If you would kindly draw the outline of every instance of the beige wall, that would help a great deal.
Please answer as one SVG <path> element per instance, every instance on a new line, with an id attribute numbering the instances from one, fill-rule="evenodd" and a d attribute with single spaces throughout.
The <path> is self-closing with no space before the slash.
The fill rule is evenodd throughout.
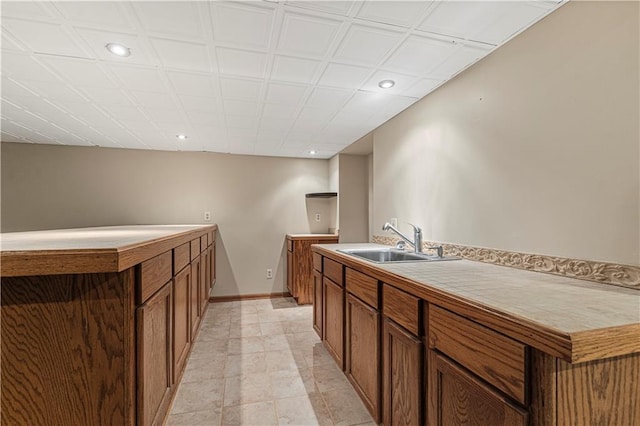
<path id="1" fill-rule="evenodd" d="M 321 224 L 308 217 L 321 207 L 306 204 L 304 193 L 326 191 L 329 185 L 328 161 L 185 152 L 166 152 L 1 143 L 1 190 L 2 232 L 25 230 L 109 225 L 175 223 L 203 223 L 203 211 L 212 211 L 212 221 L 219 226 L 217 254 L 218 281 L 213 294 L 217 296 L 226 295 L 283 292 L 286 274 L 284 238 L 285 233 L 308 233 L 318 227 L 322 233 L 328 228 L 329 214 L 323 214 Z M 266 279 L 266 268 L 274 269 L 275 279 Z"/>
<path id="2" fill-rule="evenodd" d="M 423 226 L 425 239 L 503 249 L 640 265 L 640 245 L 639 14 L 637 2 L 570 2 L 374 132 L 374 231 L 391 217 L 398 217 L 401 230 L 409 232 L 407 221 Z"/>
<path id="3" fill-rule="evenodd" d="M 338 202 L 338 211 L 340 231 L 340 243 L 351 243 L 368 242 L 369 226 L 368 181 L 367 156 L 361 155 L 355 155 L 339 154 L 339 179 Z"/>

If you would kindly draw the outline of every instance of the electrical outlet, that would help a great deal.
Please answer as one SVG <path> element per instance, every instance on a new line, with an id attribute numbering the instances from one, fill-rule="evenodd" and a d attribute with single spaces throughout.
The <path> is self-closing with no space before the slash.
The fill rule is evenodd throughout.
<path id="1" fill-rule="evenodd" d="M 203 217 L 204 215 L 204 221 L 208 222 L 211 221 L 211 212 L 209 211 L 205 211 Z"/>
<path id="2" fill-rule="evenodd" d="M 321 217 L 320 213 L 316 213 L 315 215 L 315 219 L 318 223 L 321 219 Z"/>
<path id="3" fill-rule="evenodd" d="M 266 278 L 268 279 L 272 279 L 273 277 L 273 270 L 269 268 L 267 269 L 266 270 Z"/>
<path id="4" fill-rule="evenodd" d="M 398 226 L 398 222 L 397 218 L 392 218 L 390 219 L 390 223 L 393 227 L 397 228 Z"/>

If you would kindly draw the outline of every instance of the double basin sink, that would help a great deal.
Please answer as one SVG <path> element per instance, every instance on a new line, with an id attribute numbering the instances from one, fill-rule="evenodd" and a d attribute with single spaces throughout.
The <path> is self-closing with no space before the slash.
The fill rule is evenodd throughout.
<path id="1" fill-rule="evenodd" d="M 446 261 L 453 260 L 458 260 L 459 258 L 446 256 L 440 257 L 439 256 L 425 253 L 408 252 L 397 249 L 387 248 L 364 248 L 362 249 L 338 249 L 338 251 L 347 254 L 358 257 L 371 262 L 378 263 L 420 262 Z"/>

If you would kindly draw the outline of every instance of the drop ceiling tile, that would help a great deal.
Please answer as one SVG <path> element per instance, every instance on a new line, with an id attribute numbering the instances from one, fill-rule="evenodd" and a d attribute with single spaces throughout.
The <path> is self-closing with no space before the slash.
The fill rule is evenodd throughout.
<path id="1" fill-rule="evenodd" d="M 68 82 L 76 86 L 86 86 L 106 88 L 115 88 L 116 84 L 107 76 L 96 62 L 91 60 L 42 56 L 37 58 L 43 63 L 51 67 Z"/>
<path id="2" fill-rule="evenodd" d="M 265 104 L 262 112 L 262 116 L 268 119 L 271 118 L 278 118 L 289 119 L 293 118 L 298 108 L 295 106 L 280 104 Z"/>
<path id="3" fill-rule="evenodd" d="M 360 63 L 373 66 L 378 65 L 387 55 L 404 37 L 404 33 L 396 31 L 385 30 L 377 27 L 367 26 L 354 24 L 349 29 L 339 46 L 333 58 L 335 59 Z"/>
<path id="4" fill-rule="evenodd" d="M 216 95 L 213 84 L 212 77 L 208 75 L 204 74 L 191 73 L 172 71 L 166 73 L 176 92 L 181 95 L 186 95 L 204 97 L 216 97 Z"/>
<path id="5" fill-rule="evenodd" d="M 165 67 L 188 70 L 208 72 L 212 71 L 211 63 L 208 52 L 207 46 L 203 44 L 174 40 L 155 38 L 150 38 L 150 41 L 154 47 L 162 63 Z"/>
<path id="6" fill-rule="evenodd" d="M 299 13 L 285 12 L 278 45 L 279 50 L 286 53 L 307 55 L 310 56 L 323 56 L 327 53 L 340 26 L 341 22 L 337 20 L 323 18 Z"/>
<path id="7" fill-rule="evenodd" d="M 259 132 L 264 134 L 277 135 L 286 135 L 294 120 L 290 119 L 276 118 L 263 118 L 260 122 L 259 128 Z"/>
<path id="8" fill-rule="evenodd" d="M 266 102 L 270 103 L 292 105 L 298 105 L 303 99 L 307 91 L 309 86 L 279 83 L 270 83 L 267 90 L 266 97 Z"/>
<path id="9" fill-rule="evenodd" d="M 442 63 L 432 70 L 431 75 L 445 79 L 447 79 L 458 73 L 473 63 L 490 53 L 490 49 L 471 46 L 462 46 L 458 49 Z"/>
<path id="10" fill-rule="evenodd" d="M 286 82 L 300 83 L 309 84 L 313 83 L 315 75 L 321 62 L 307 59 L 276 55 L 274 61 L 271 79 Z"/>
<path id="11" fill-rule="evenodd" d="M 138 105 L 146 107 L 155 108 L 175 108 L 176 105 L 172 96 L 167 92 L 147 92 L 133 90 L 129 92 L 133 97 Z"/>
<path id="12" fill-rule="evenodd" d="M 179 109 L 163 108 L 147 108 L 149 107 L 143 109 L 144 113 L 154 122 L 160 126 L 170 126 L 169 128 L 175 127 L 176 129 L 175 135 L 181 131 L 177 127 L 186 128 L 186 122 L 183 114 Z"/>
<path id="13" fill-rule="evenodd" d="M 342 106 L 353 94 L 352 90 L 335 89 L 331 88 L 317 87 L 314 89 L 305 105 L 307 106 L 319 108 L 336 109 Z"/>
<path id="14" fill-rule="evenodd" d="M 304 132 L 311 134 L 315 134 L 318 133 L 326 126 L 327 122 L 306 122 L 296 121 L 290 130 L 297 133 Z"/>
<path id="15" fill-rule="evenodd" d="M 29 111 L 31 115 L 26 117 L 25 120 L 33 119 L 32 115 L 36 115 L 39 119 L 43 119 L 46 121 L 54 122 L 67 115 L 67 112 L 63 111 L 59 106 L 45 99 L 30 96 L 28 97 L 15 97 L 10 100 L 12 104 L 25 111 Z M 6 109 L 7 103 L 3 103 Z M 10 111 L 14 113 L 18 111 Z"/>
<path id="16" fill-rule="evenodd" d="M 210 97 L 198 96 L 182 95 L 178 95 L 183 108 L 185 111 L 189 111 L 198 110 L 210 112 L 216 112 L 221 111 L 217 99 Z"/>
<path id="17" fill-rule="evenodd" d="M 126 96 L 125 92 L 123 90 L 115 88 L 111 88 L 89 87 L 85 86 L 78 89 L 82 92 L 94 102 L 104 105 L 132 105 L 130 98 Z"/>
<path id="18" fill-rule="evenodd" d="M 8 78 L 3 76 L 2 78 L 1 89 L 3 98 L 22 97 L 28 97 L 30 96 L 35 97 L 39 95 L 35 92 L 29 89 L 29 85 L 26 84 L 29 82 L 23 82 L 23 84 L 18 83 Z M 48 83 L 51 84 L 57 84 L 55 83 Z"/>
<path id="19" fill-rule="evenodd" d="M 442 38 L 415 36 L 409 37 L 392 55 L 384 64 L 384 68 L 394 69 L 411 73 L 417 75 L 424 76 L 431 70 L 442 62 L 446 57 L 450 55 L 457 46 L 450 40 Z"/>
<path id="20" fill-rule="evenodd" d="M 91 55 L 80 47 L 69 33 L 59 24 L 39 22 L 35 21 L 2 17 L 2 24 L 3 31 L 7 30 L 16 38 L 26 45 L 32 52 L 78 57 L 90 57 Z"/>
<path id="21" fill-rule="evenodd" d="M 213 113 L 206 111 L 187 111 L 186 114 L 189 121 L 192 125 L 206 125 L 215 127 L 219 127 L 221 125 L 220 114 L 218 113 Z"/>
<path id="22" fill-rule="evenodd" d="M 199 16 L 201 12 L 198 6 L 198 2 L 178 1 L 174 2 L 154 1 L 148 2 L 134 2 L 132 3 L 136 13 L 144 29 L 153 33 L 175 36 L 185 36 L 191 39 L 203 38 L 202 32 L 202 28 Z"/>
<path id="23" fill-rule="evenodd" d="M 37 143 L 50 144 L 56 144 L 55 140 L 51 137 L 48 137 L 20 124 L 3 118 L 1 122 L 1 125 L 3 132 L 6 131 L 19 137 L 24 139 L 29 142 Z"/>
<path id="24" fill-rule="evenodd" d="M 3 51 L 7 50 L 22 51 L 26 51 L 27 49 L 21 45 L 10 35 L 6 31 L 2 31 L 2 40 L 1 47 Z"/>
<path id="25" fill-rule="evenodd" d="M 246 117 L 253 117 L 257 116 L 258 110 L 257 104 L 253 102 L 244 101 L 240 100 L 224 100 L 224 111 L 226 115 L 230 115 Z"/>
<path id="26" fill-rule="evenodd" d="M 226 135 L 224 130 L 218 127 L 209 126 L 201 125 L 196 125 L 193 127 L 194 131 L 194 135 L 205 141 L 205 143 L 210 144 L 220 143 L 222 145 L 226 146 L 227 144 L 225 140 L 226 139 Z"/>
<path id="27" fill-rule="evenodd" d="M 125 33 L 112 31 L 82 28 L 76 28 L 75 30 L 90 49 L 95 57 L 107 61 L 111 62 L 144 65 L 159 65 L 159 63 L 152 55 L 144 42 L 139 36 Z M 105 46 L 110 43 L 119 43 L 129 48 L 132 54 L 128 57 L 120 57 L 109 52 Z"/>
<path id="28" fill-rule="evenodd" d="M 274 11 L 273 7 L 265 5 L 258 7 L 254 4 L 248 3 L 234 3 L 210 2 L 214 36 L 215 41 L 236 44 L 240 46 L 258 48 L 267 48 L 269 45 Z"/>
<path id="29" fill-rule="evenodd" d="M 136 28 L 130 23 L 127 15 L 123 10 L 120 2 L 98 1 L 93 1 L 89 2 L 83 1 L 57 1 L 51 3 L 59 12 L 63 16 L 67 19 L 85 26 L 93 24 L 96 24 L 110 28 L 118 28 L 132 31 Z"/>
<path id="30" fill-rule="evenodd" d="M 19 17 L 33 19 L 47 19 L 56 17 L 55 13 L 50 10 L 45 2 L 35 1 L 2 1 L 0 4 L 1 14 L 3 18 L 10 17 Z"/>
<path id="31" fill-rule="evenodd" d="M 446 1 L 437 3 L 435 7 L 430 10 L 427 16 L 417 29 L 424 31 L 468 39 L 476 39 L 477 34 L 499 19 L 510 7 L 509 2 L 493 1 Z"/>
<path id="32" fill-rule="evenodd" d="M 260 78 L 264 78 L 267 58 L 266 54 L 257 52 L 237 49 L 223 48 L 220 47 L 216 49 L 219 71 L 221 74 L 225 74 L 231 76 L 242 76 Z"/>
<path id="33" fill-rule="evenodd" d="M 392 72 L 384 71 L 378 71 L 362 86 L 362 90 L 366 90 L 374 92 L 378 92 L 386 94 L 398 94 L 410 88 L 418 79 L 413 76 Z M 393 80 L 396 84 L 392 87 L 387 89 L 379 88 L 378 83 L 384 80 Z"/>
<path id="34" fill-rule="evenodd" d="M 410 87 L 401 94 L 405 96 L 417 98 L 421 98 L 425 96 L 438 86 L 444 82 L 444 80 L 425 78 L 417 81 Z"/>
<path id="35" fill-rule="evenodd" d="M 133 121 L 148 121 L 148 118 L 136 107 L 131 106 L 111 105 L 101 107 L 109 114 L 118 121 L 122 120 Z"/>
<path id="36" fill-rule="evenodd" d="M 262 85 L 262 81 L 258 80 L 241 79 L 231 78 L 220 78 L 219 81 L 223 98 L 232 99 L 253 100 L 257 100 L 260 98 Z"/>
<path id="37" fill-rule="evenodd" d="M 19 53 L 8 52 L 3 50 L 1 53 L 2 75 L 7 77 L 11 77 L 18 81 L 28 80 L 50 82 L 59 82 L 60 80 L 55 74 L 51 72 L 32 57 Z"/>
<path id="38" fill-rule="evenodd" d="M 363 67 L 334 63 L 329 63 L 318 83 L 319 85 L 326 86 L 343 88 L 358 89 L 364 83 L 373 71 L 372 69 Z"/>
<path id="39" fill-rule="evenodd" d="M 500 44 L 506 41 L 514 34 L 526 28 L 545 15 L 550 11 L 544 3 L 526 2 L 507 2 L 509 10 L 496 20 L 489 26 L 476 35 L 477 40 L 495 44 Z"/>
<path id="40" fill-rule="evenodd" d="M 81 102 L 86 100 L 73 86 L 60 82 L 25 81 L 24 85 L 33 91 L 37 93 L 42 97 L 55 101 L 62 100 Z M 2 89 L 3 93 L 5 92 L 4 86 Z"/>
<path id="41" fill-rule="evenodd" d="M 390 24 L 408 28 L 414 26 L 433 3 L 432 1 L 364 1 L 356 16 L 363 20 Z"/>
<path id="42" fill-rule="evenodd" d="M 110 122 L 111 120 L 107 114 L 93 105 L 85 102 L 56 101 L 56 104 L 71 114 L 85 122 L 89 123 L 91 125 L 96 125 L 103 122 Z"/>
<path id="43" fill-rule="evenodd" d="M 0 140 L 3 142 L 23 143 L 27 143 L 29 142 L 25 140 L 25 138 L 15 135 L 9 133 L 3 128 L 0 132 Z"/>
<path id="44" fill-rule="evenodd" d="M 154 68 L 147 68 L 112 64 L 109 67 L 119 80 L 124 88 L 131 90 L 135 90 L 155 92 L 163 92 L 167 90 L 166 86 L 158 70 Z"/>
<path id="45" fill-rule="evenodd" d="M 349 16 L 354 6 L 360 2 L 354 1 L 319 1 L 301 0 L 289 1 L 286 2 L 287 6 L 290 6 L 320 11 L 343 16 Z"/>
<path id="46" fill-rule="evenodd" d="M 298 122 L 326 122 L 334 115 L 335 115 L 337 110 L 333 108 L 326 108 L 304 107 L 298 117 Z"/>

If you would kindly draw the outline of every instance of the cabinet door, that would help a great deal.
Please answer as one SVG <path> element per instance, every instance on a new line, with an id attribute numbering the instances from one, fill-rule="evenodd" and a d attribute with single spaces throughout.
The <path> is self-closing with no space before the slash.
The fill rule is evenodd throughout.
<path id="1" fill-rule="evenodd" d="M 317 240 L 296 240 L 294 243 L 294 257 L 295 271 L 293 279 L 295 283 L 294 285 L 298 304 L 310 304 L 313 300 L 313 262 L 311 249 L 311 245 L 320 242 Z"/>
<path id="2" fill-rule="evenodd" d="M 364 303 L 354 296 L 348 293 L 346 301 L 345 372 L 367 408 L 376 422 L 380 422 L 380 350 L 379 345 L 380 315 L 377 310 Z"/>
<path id="3" fill-rule="evenodd" d="M 513 404 L 469 372 L 435 351 L 429 351 L 429 380 L 428 387 L 429 409 L 429 424 L 435 426 L 451 426 L 465 424 L 471 425 L 512 426 L 524 426 L 528 424 L 528 416 L 527 412 Z"/>
<path id="4" fill-rule="evenodd" d="M 423 357 L 422 353 L 423 345 L 417 338 L 390 320 L 385 318 L 384 323 L 383 338 L 383 416 L 385 425 L 415 425 L 422 424 L 421 396 L 423 371 L 422 366 Z"/>
<path id="5" fill-rule="evenodd" d="M 172 390 L 172 352 L 171 347 L 172 325 L 172 287 L 171 281 L 165 285 L 142 305 L 136 310 L 137 322 L 137 402 L 138 425 L 151 425 L 162 424 L 170 403 Z"/>
<path id="6" fill-rule="evenodd" d="M 314 289 L 313 312 L 313 325 L 314 329 L 320 338 L 323 339 L 323 297 L 322 274 L 319 272 L 314 270 L 314 283 L 313 285 Z"/>
<path id="7" fill-rule="evenodd" d="M 292 251 L 287 251 L 287 288 L 292 297 L 297 298 L 297 294 L 295 290 L 294 283 L 294 256 Z"/>
<path id="8" fill-rule="evenodd" d="M 205 249 L 205 251 L 201 255 L 200 280 L 199 281 L 199 307 L 200 317 L 202 318 L 208 306 L 209 301 L 209 297 L 210 291 L 208 267 L 209 263 L 209 251 Z"/>
<path id="9" fill-rule="evenodd" d="M 344 316 L 344 292 L 342 287 L 325 277 L 323 278 L 324 296 L 324 341 L 326 347 L 341 369 L 344 369 L 343 342 Z"/>
<path id="10" fill-rule="evenodd" d="M 215 243 L 210 245 L 207 250 L 208 254 L 207 275 L 207 280 L 209 288 L 208 294 L 209 294 L 214 285 L 215 281 Z"/>
<path id="11" fill-rule="evenodd" d="M 191 263 L 192 275 L 190 299 L 190 303 L 189 314 L 191 327 L 190 334 L 192 343 L 195 338 L 200 322 L 200 283 L 202 276 L 202 264 L 201 260 L 202 258 L 199 254 Z"/>
<path id="12" fill-rule="evenodd" d="M 184 269 L 177 274 L 175 278 L 173 292 L 173 347 L 174 375 L 173 373 L 174 383 L 178 381 L 184 368 L 187 355 L 190 348 L 190 329 L 189 314 L 192 274 L 190 266 L 187 265 Z"/>

